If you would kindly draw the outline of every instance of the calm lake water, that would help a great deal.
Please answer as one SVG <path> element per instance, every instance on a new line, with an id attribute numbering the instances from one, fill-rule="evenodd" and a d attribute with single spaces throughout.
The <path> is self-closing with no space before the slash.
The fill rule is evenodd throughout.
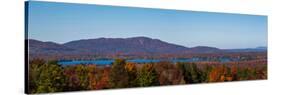
<path id="1" fill-rule="evenodd" d="M 162 62 L 162 61 L 175 63 L 180 62 L 199 62 L 206 61 L 210 61 L 227 62 L 236 61 L 238 60 L 227 58 L 222 58 L 214 59 L 198 58 L 187 58 L 185 59 L 172 59 L 168 60 L 160 59 L 132 59 L 126 60 L 126 62 L 130 62 L 142 64 L 145 63 L 151 63 Z M 61 61 L 57 62 L 62 65 L 69 65 L 84 64 L 88 64 L 105 65 L 110 65 L 115 61 L 112 59 L 102 59 L 98 60 L 75 60 Z"/>

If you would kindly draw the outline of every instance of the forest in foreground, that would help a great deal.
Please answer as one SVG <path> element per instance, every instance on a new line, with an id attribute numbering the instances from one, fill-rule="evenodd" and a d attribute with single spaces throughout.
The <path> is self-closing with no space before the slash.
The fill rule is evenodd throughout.
<path id="1" fill-rule="evenodd" d="M 46 93 L 53 92 L 76 91 L 89 90 L 108 89 L 121 88 L 140 87 L 170 85 L 190 84 L 203 83 L 222 82 L 233 81 L 252 80 L 267 79 L 267 61 L 247 61 L 224 63 L 219 63 L 197 62 L 193 63 L 189 62 L 184 62 L 172 63 L 166 62 L 150 63 L 140 64 L 128 62 L 124 59 L 115 59 L 112 65 L 108 66 L 100 66 L 92 64 L 88 64 L 70 65 L 64 66 L 60 65 L 57 61 L 48 61 L 41 59 L 34 59 L 29 62 L 28 89 L 28 93 Z"/>

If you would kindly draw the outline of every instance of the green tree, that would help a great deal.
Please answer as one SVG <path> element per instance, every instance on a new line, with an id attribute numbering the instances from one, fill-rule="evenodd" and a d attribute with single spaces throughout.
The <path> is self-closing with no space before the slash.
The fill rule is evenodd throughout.
<path id="1" fill-rule="evenodd" d="M 143 66 L 138 72 L 137 76 L 137 80 L 138 86 L 144 87 L 147 86 L 155 86 L 159 85 L 157 74 L 153 66 L 153 64 L 144 64 Z"/>
<path id="2" fill-rule="evenodd" d="M 32 74 L 31 81 L 34 87 L 31 91 L 31 93 L 41 93 L 54 92 L 58 92 L 63 91 L 63 87 L 65 86 L 64 82 L 65 80 L 65 76 L 63 75 L 63 71 L 61 66 L 56 63 L 58 62 L 54 61 L 50 61 L 46 63 L 43 63 L 43 61 L 36 60 L 35 62 L 40 62 L 38 63 L 33 63 L 34 61 L 31 62 L 30 74 Z"/>
<path id="3" fill-rule="evenodd" d="M 28 93 L 35 93 L 37 88 L 39 87 L 37 86 L 39 86 L 37 82 L 40 75 L 40 67 L 45 64 L 45 61 L 42 59 L 33 59 L 33 60 L 29 62 L 29 67 L 28 71 L 29 69 L 28 73 L 29 71 L 28 78 Z"/>
<path id="4" fill-rule="evenodd" d="M 184 77 L 185 82 L 188 83 L 199 83 L 205 81 L 206 74 L 205 76 L 204 73 L 205 72 L 200 71 L 200 70 L 195 63 L 177 63 L 178 68 L 180 68 L 180 70 L 181 70 Z"/>
<path id="5" fill-rule="evenodd" d="M 112 88 L 121 88 L 128 87 L 129 82 L 128 84 L 129 78 L 127 71 L 126 73 L 125 67 L 126 61 L 123 59 L 116 59 L 114 63 L 112 64 L 112 68 L 110 74 L 110 78 L 109 80 Z"/>

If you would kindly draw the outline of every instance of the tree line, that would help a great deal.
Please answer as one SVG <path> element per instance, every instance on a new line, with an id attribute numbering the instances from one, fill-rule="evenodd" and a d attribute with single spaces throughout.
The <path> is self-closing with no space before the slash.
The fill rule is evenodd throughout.
<path id="1" fill-rule="evenodd" d="M 187 63 L 189 62 L 175 64 L 167 62 L 150 63 L 140 64 L 127 62 L 123 59 L 116 59 L 114 63 L 110 66 L 99 66 L 91 64 L 85 65 L 81 64 L 77 65 L 67 65 L 65 66 L 59 65 L 57 61 L 48 61 L 41 59 L 34 59 L 29 62 L 28 77 L 28 93 L 46 93 L 53 92 L 76 91 L 87 90 L 108 89 L 119 88 L 142 87 L 152 86 L 169 85 L 190 84 L 201 83 L 220 82 L 231 81 L 250 80 L 263 79 L 267 79 L 267 63 L 245 63 L 241 62 L 237 63 L 214 64 L 204 63 Z"/>

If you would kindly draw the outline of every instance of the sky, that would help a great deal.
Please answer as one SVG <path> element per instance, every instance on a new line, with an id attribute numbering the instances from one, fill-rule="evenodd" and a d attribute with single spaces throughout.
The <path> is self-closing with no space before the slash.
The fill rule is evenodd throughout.
<path id="1" fill-rule="evenodd" d="M 188 47 L 203 46 L 207 46 L 216 47 L 222 49 L 251 48 L 262 46 L 267 46 L 267 16 L 255 15 L 235 14 L 219 13 L 203 12 L 159 9 L 124 7 L 109 6 L 88 4 L 55 3 L 49 2 L 29 1 L 28 12 L 28 38 L 43 41 L 50 41 L 62 44 L 73 40 L 102 38 L 126 38 L 142 36 L 160 40 L 171 43 Z"/>

